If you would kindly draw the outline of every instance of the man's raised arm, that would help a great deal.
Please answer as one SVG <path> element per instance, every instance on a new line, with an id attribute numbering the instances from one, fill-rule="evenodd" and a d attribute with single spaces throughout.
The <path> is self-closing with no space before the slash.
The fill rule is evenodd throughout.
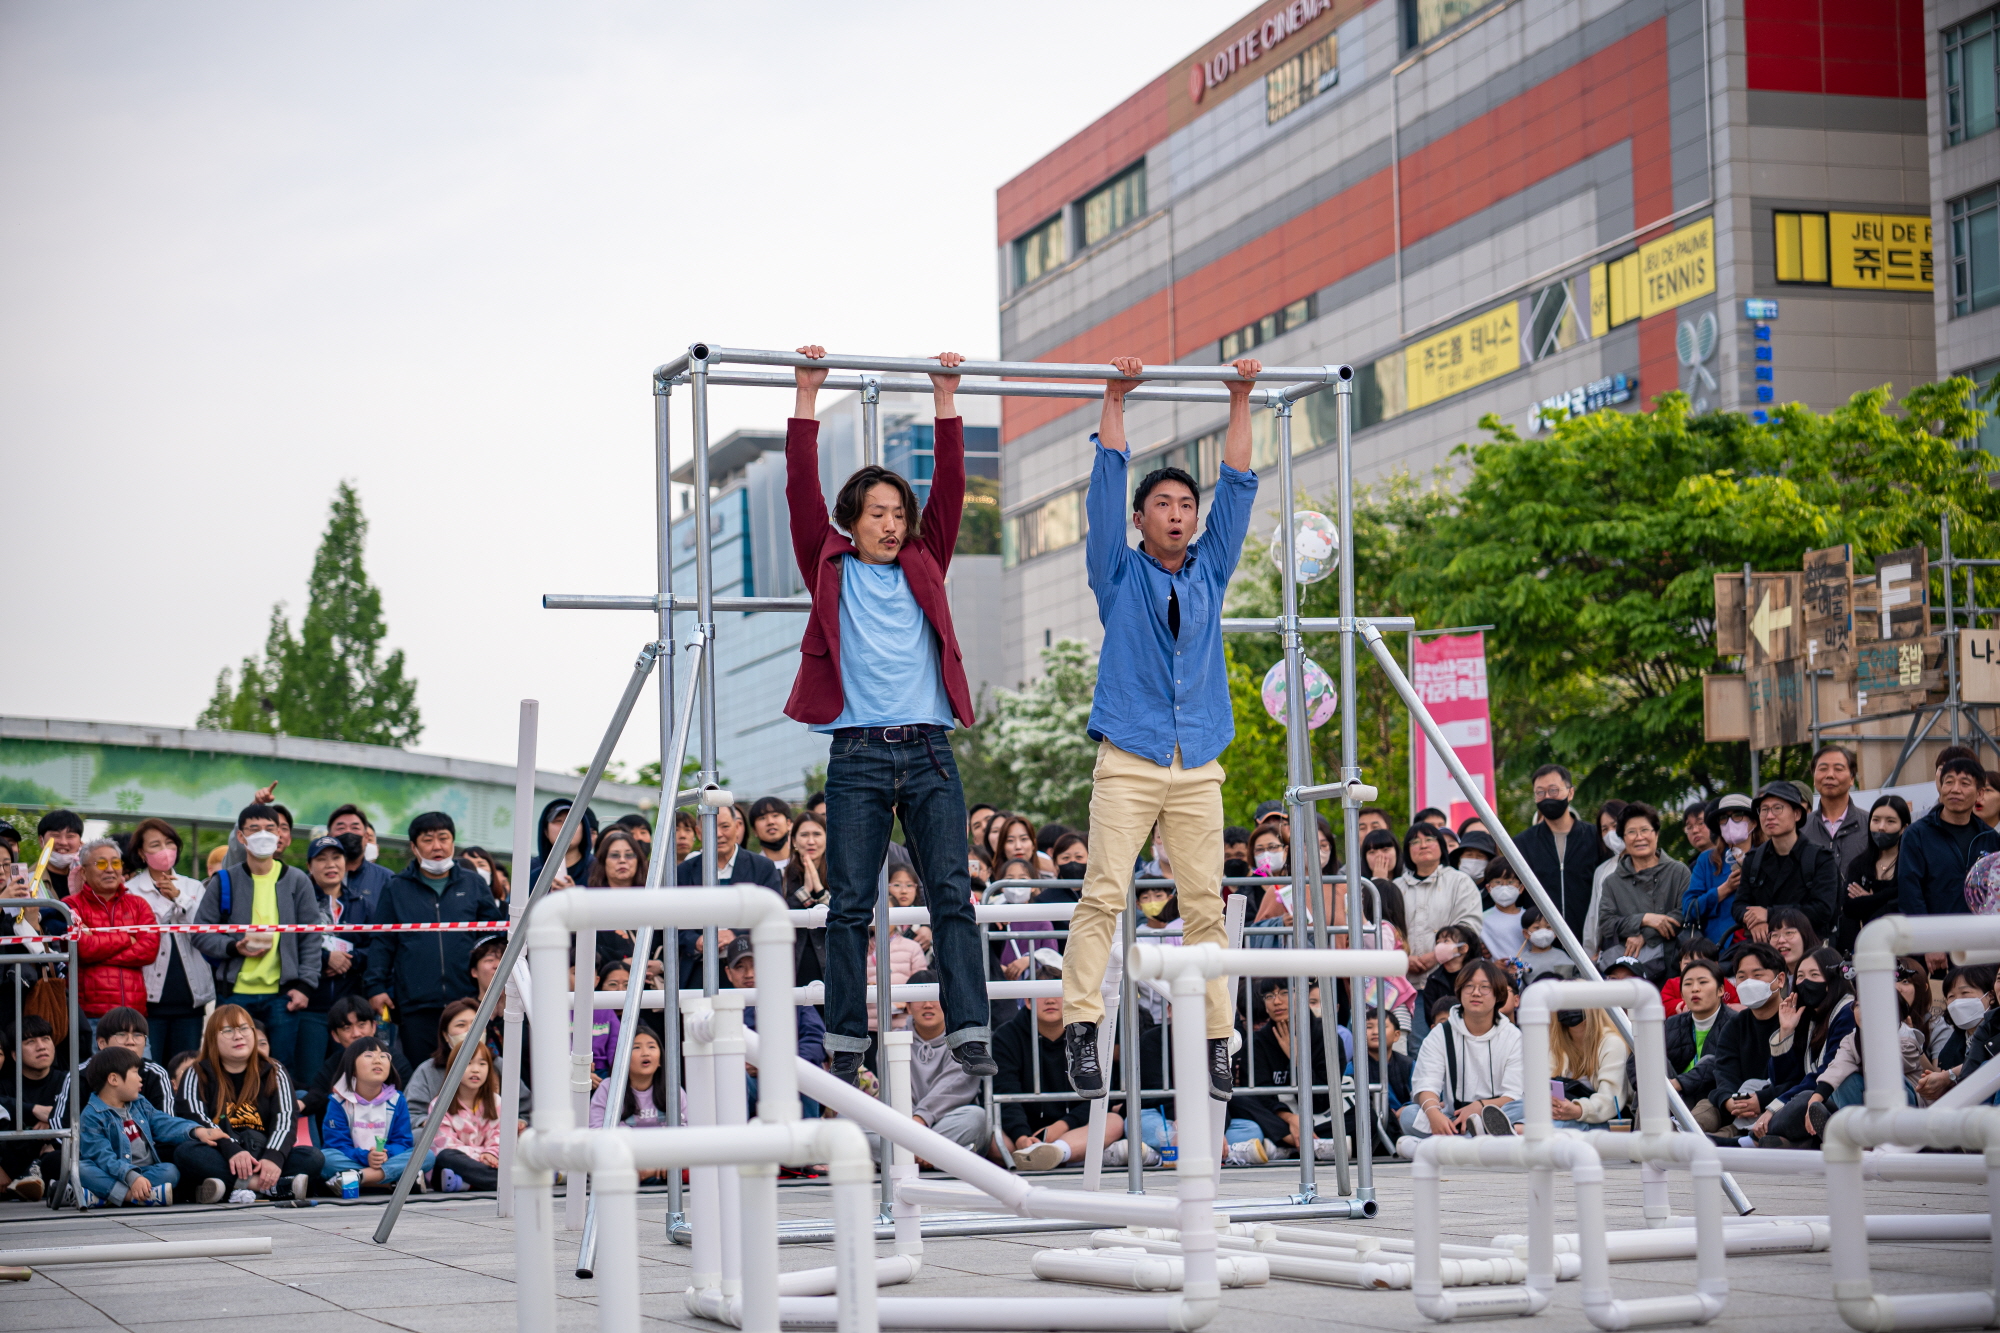
<path id="1" fill-rule="evenodd" d="M 815 588 L 816 568 L 829 520 L 821 487 L 817 451 L 816 393 L 829 372 L 824 367 L 799 367 L 795 369 L 796 392 L 793 418 L 787 429 L 786 454 L 787 469 L 786 493 L 795 558 L 808 590 Z M 798 348 L 799 355 L 815 359 L 824 357 L 826 349 L 816 344 Z"/>
<path id="2" fill-rule="evenodd" d="M 1126 447 L 1123 419 L 1123 402 L 1126 394 L 1144 382 L 1137 378 L 1143 368 L 1142 360 L 1135 357 L 1118 357 L 1110 362 L 1123 378 L 1106 379 L 1098 435 L 1099 440 L 1105 448 L 1123 452 Z"/>
<path id="3" fill-rule="evenodd" d="M 1222 460 L 1223 464 L 1235 470 L 1246 472 L 1251 470 L 1252 438 L 1249 393 L 1256 386 L 1254 377 L 1262 371 L 1261 362 L 1254 358 L 1240 358 L 1232 364 L 1242 378 L 1226 382 L 1230 397 L 1230 407 Z"/>
<path id="4" fill-rule="evenodd" d="M 963 424 L 956 411 L 954 395 L 961 378 L 956 374 L 932 372 L 936 425 L 934 430 L 933 473 L 921 523 L 921 540 L 943 567 L 950 565 L 962 520 L 966 481 Z M 933 357 L 947 370 L 962 364 L 966 357 L 956 352 L 944 352 Z"/>
<path id="5" fill-rule="evenodd" d="M 829 369 L 800 367 L 795 369 L 796 394 L 793 418 L 810 421 L 815 419 L 816 393 L 827 377 Z M 826 355 L 824 347 L 819 345 L 807 345 L 796 349 L 799 355 L 812 359 L 820 359 Z"/>

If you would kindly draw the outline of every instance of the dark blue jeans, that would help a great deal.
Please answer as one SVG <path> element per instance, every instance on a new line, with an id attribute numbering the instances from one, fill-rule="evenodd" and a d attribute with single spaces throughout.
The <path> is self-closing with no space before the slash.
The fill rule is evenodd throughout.
<path id="1" fill-rule="evenodd" d="M 825 971 L 827 1050 L 863 1051 L 873 1043 L 867 1028 L 867 959 L 879 881 L 894 820 L 900 818 L 931 916 L 934 968 L 939 972 L 949 1045 L 991 1040 L 985 983 L 985 959 L 971 901 L 964 794 L 946 732 L 923 735 L 910 727 L 898 743 L 881 740 L 880 732 L 832 739 L 827 772 L 828 872 L 830 894 Z"/>

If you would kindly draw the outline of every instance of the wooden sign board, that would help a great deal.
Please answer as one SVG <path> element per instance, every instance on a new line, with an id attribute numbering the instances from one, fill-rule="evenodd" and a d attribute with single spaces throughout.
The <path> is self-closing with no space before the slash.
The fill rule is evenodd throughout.
<path id="1" fill-rule="evenodd" d="M 1876 561 L 1875 607 L 1880 617 L 1877 638 L 1901 640 L 1920 638 L 1929 634 L 1930 620 L 1927 548 L 1922 545 L 1881 555 Z"/>
<path id="2" fill-rule="evenodd" d="M 1814 669 L 1831 669 L 1843 675 L 1850 669 L 1854 636 L 1852 560 L 1852 546 L 1844 545 L 1808 552 L 1804 560 L 1801 601 L 1806 658 Z"/>
<path id="3" fill-rule="evenodd" d="M 1750 576 L 1752 600 L 1746 610 L 1744 581 L 1741 575 L 1716 574 L 1714 580 L 1716 615 L 1716 649 L 1718 656 L 1742 656 L 1747 670 L 1801 655 L 1804 641 L 1801 613 L 1803 575 L 1798 573 L 1754 573 Z"/>
<path id="4" fill-rule="evenodd" d="M 1943 640 L 1934 635 L 1916 639 L 1886 640 L 1856 645 L 1854 682 L 1862 714 L 1875 714 L 1883 711 L 1882 702 L 1889 695 L 1912 696 L 1920 703 L 1924 694 L 1944 688 Z M 1902 707 L 1914 706 L 1905 702 Z"/>
<path id="5" fill-rule="evenodd" d="M 1963 701 L 1983 703 L 2000 702 L 2000 630 L 1961 629 L 1959 633 L 1960 651 L 1960 696 Z"/>
<path id="6" fill-rule="evenodd" d="M 1810 705 L 1803 692 L 1808 679 L 1800 659 L 1787 659 L 1751 669 L 1745 673 L 1748 701 L 1750 743 L 1758 750 L 1806 743 L 1809 739 Z"/>
<path id="7" fill-rule="evenodd" d="M 1750 726 L 1745 675 L 1732 674 L 1703 674 L 1703 703 L 1704 741 L 1708 743 L 1738 742 L 1750 740 Z"/>

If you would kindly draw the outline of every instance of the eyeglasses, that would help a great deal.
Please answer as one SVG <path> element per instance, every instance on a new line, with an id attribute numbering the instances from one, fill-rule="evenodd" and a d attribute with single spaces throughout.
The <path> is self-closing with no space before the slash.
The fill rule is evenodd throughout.
<path id="1" fill-rule="evenodd" d="M 245 1035 L 254 1035 L 255 1031 L 254 1025 L 229 1025 L 218 1029 L 219 1034 L 226 1035 L 238 1034 Z"/>
<path id="2" fill-rule="evenodd" d="M 92 861 L 92 869 L 122 868 L 122 858 L 116 857 L 109 858 L 99 858 Z"/>
<path id="3" fill-rule="evenodd" d="M 1461 996 L 1478 995 L 1490 996 L 1494 994 L 1493 988 L 1489 985 L 1480 982 L 1466 985 L 1458 991 Z"/>

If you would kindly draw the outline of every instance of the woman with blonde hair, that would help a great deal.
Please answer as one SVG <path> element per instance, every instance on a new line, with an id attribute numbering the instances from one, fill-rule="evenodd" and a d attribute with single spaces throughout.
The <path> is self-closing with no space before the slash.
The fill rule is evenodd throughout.
<path id="1" fill-rule="evenodd" d="M 1601 1009 L 1559 1010 L 1549 1028 L 1552 1084 L 1559 1080 L 1563 1085 L 1562 1096 L 1549 1089 L 1553 1101 L 1552 1116 L 1564 1128 L 1605 1129 L 1630 1099 L 1625 1083 L 1628 1049 L 1623 1038 Z"/>

